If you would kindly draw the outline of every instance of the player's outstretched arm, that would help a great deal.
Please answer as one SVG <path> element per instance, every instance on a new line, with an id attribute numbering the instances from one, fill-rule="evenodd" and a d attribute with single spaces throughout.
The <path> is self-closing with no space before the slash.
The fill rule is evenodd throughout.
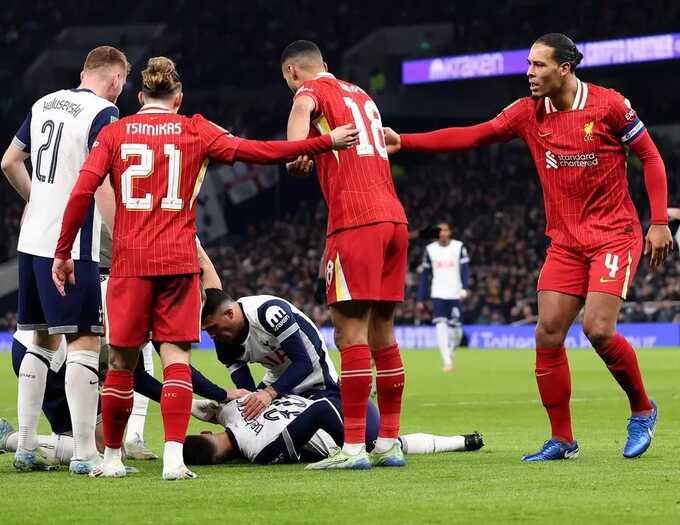
<path id="1" fill-rule="evenodd" d="M 8 181 L 21 197 L 28 203 L 31 187 L 31 178 L 26 168 L 25 163 L 30 154 L 22 150 L 13 144 L 10 144 L 4 154 L 1 161 L 1 168 Z"/>
<path id="2" fill-rule="evenodd" d="M 437 153 L 443 153 L 474 148 L 506 141 L 508 137 L 498 132 L 490 120 L 483 123 L 466 127 L 457 127 L 447 128 L 425 133 L 398 134 L 392 128 L 383 128 L 388 154 L 394 154 L 401 150 Z"/>
<path id="3" fill-rule="evenodd" d="M 671 252 L 673 245 L 673 238 L 668 225 L 667 190 L 667 179 L 665 166 L 656 146 L 648 132 L 644 132 L 641 136 L 630 145 L 631 150 L 640 160 L 643 166 L 645 187 L 647 191 L 650 205 L 650 226 L 645 239 L 644 254 L 650 256 L 650 266 L 654 268 L 660 266 Z"/>
<path id="4" fill-rule="evenodd" d="M 235 153 L 235 160 L 258 164 L 272 164 L 294 159 L 302 155 L 313 155 L 330 151 L 333 149 L 338 150 L 350 148 L 355 145 L 358 139 L 358 131 L 350 123 L 336 128 L 328 135 L 297 141 L 268 141 L 242 140 L 239 144 Z"/>

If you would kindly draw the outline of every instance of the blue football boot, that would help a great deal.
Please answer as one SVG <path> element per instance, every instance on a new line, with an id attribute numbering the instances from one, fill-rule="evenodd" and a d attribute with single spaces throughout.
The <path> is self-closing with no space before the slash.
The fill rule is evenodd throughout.
<path id="1" fill-rule="evenodd" d="M 655 431 L 658 413 L 656 404 L 652 401 L 653 409 L 652 414 L 648 416 L 631 416 L 627 427 L 628 435 L 626 443 L 623 452 L 624 458 L 636 458 L 642 455 L 650 446 Z"/>
<path id="2" fill-rule="evenodd" d="M 529 454 L 522 457 L 523 462 L 549 461 L 553 460 L 574 459 L 579 455 L 578 443 L 575 441 L 571 444 L 567 444 L 557 440 L 551 439 L 545 442 L 541 450 L 533 454 Z"/>

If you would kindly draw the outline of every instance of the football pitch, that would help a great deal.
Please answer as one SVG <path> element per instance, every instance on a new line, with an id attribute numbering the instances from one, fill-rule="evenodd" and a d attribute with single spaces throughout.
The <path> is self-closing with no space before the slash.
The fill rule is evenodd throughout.
<path id="1" fill-rule="evenodd" d="M 436 351 L 404 351 L 407 376 L 402 433 L 460 434 L 478 430 L 484 434 L 486 445 L 481 451 L 407 457 L 407 468 L 364 471 L 308 472 L 300 465 L 262 467 L 243 463 L 194 468 L 200 477 L 192 481 L 165 482 L 160 479 L 161 462 L 128 461 L 142 472 L 124 479 L 92 479 L 69 476 L 67 469 L 56 472 L 15 473 L 10 454 L 0 456 L 0 516 L 2 523 L 214 523 L 443 523 L 680 523 L 680 349 L 640 350 L 639 355 L 649 392 L 659 405 L 659 421 L 653 447 L 639 460 L 625 460 L 620 453 L 626 436 L 627 400 L 594 352 L 580 349 L 569 353 L 573 379 L 573 424 L 582 452 L 577 460 L 527 465 L 518 461 L 523 453 L 536 451 L 550 433 L 545 414 L 536 396 L 532 351 L 458 351 L 458 371 L 443 375 Z M 16 383 L 8 353 L 0 354 L 0 414 L 16 425 Z M 193 364 L 219 384 L 229 384 L 226 372 L 210 352 L 194 352 Z M 146 425 L 146 441 L 155 452 L 162 453 L 162 430 L 158 404 L 151 403 Z M 212 429 L 210 425 L 192 419 L 190 432 Z M 40 432 L 48 432 L 43 420 Z"/>

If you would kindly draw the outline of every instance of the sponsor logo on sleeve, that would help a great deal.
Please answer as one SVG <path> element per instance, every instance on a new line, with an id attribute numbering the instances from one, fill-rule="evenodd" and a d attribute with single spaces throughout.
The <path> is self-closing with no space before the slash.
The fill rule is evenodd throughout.
<path id="1" fill-rule="evenodd" d="M 276 331 L 286 324 L 289 319 L 289 315 L 279 306 L 274 305 L 267 308 L 265 312 L 265 318 L 270 327 Z"/>

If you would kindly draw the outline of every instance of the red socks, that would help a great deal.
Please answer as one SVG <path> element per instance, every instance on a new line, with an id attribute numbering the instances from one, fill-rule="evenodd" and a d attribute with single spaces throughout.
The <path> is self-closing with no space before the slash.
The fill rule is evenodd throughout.
<path id="1" fill-rule="evenodd" d="M 399 437 L 401 405 L 405 379 L 405 374 L 398 344 L 372 351 L 377 373 L 377 393 L 380 416 L 379 438 L 390 438 L 395 439 Z"/>
<path id="2" fill-rule="evenodd" d="M 628 396 L 632 412 L 640 412 L 653 409 L 652 405 L 646 393 L 640 371 L 636 355 L 633 348 L 622 335 L 615 334 L 608 345 L 595 349 L 605 363 L 607 367 L 616 380 Z"/>
<path id="3" fill-rule="evenodd" d="M 367 408 L 371 388 L 372 372 L 370 357 L 370 351 L 368 345 L 354 345 L 341 349 L 341 378 L 340 387 L 344 424 L 344 441 L 348 444 L 365 444 Z"/>
<path id="4" fill-rule="evenodd" d="M 546 409 L 551 424 L 552 436 L 566 440 L 571 444 L 574 440 L 571 425 L 570 405 L 571 389 L 571 382 L 569 366 L 565 348 L 545 349 L 537 348 L 536 353 L 535 376 L 543 405 Z"/>
<path id="5" fill-rule="evenodd" d="M 121 448 L 126 425 L 133 407 L 133 372 L 128 370 L 109 369 L 106 375 L 101 396 L 103 431 L 105 446 L 114 449 Z"/>
<path id="6" fill-rule="evenodd" d="M 164 381 L 161 396 L 161 412 L 163 420 L 166 442 L 170 441 L 184 443 L 185 438 L 191 412 L 193 390 L 190 367 L 183 363 L 174 363 L 164 368 Z"/>

